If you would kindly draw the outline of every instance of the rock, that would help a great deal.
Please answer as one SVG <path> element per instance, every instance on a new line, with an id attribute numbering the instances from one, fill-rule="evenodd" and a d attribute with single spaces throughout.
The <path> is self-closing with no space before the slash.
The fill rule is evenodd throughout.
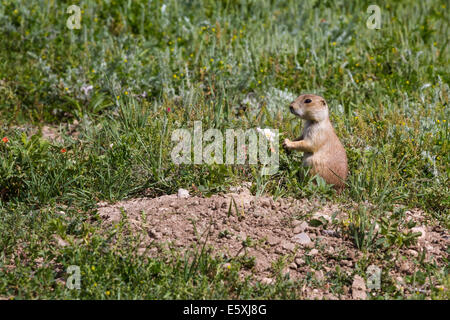
<path id="1" fill-rule="evenodd" d="M 301 226 L 298 226 L 294 228 L 293 232 L 294 234 L 298 234 L 302 232 L 302 231 L 300 227 Z"/>
<path id="2" fill-rule="evenodd" d="M 59 246 L 64 247 L 68 246 L 69 244 L 68 242 L 59 237 L 60 236 L 55 235 L 54 238 Z"/>
<path id="3" fill-rule="evenodd" d="M 352 261 L 348 260 L 341 260 L 340 263 L 342 265 L 351 267 L 352 265 Z"/>
<path id="4" fill-rule="evenodd" d="M 300 223 L 295 225 L 293 232 L 295 234 L 301 233 L 305 231 L 308 227 L 308 223 L 304 221 Z"/>
<path id="5" fill-rule="evenodd" d="M 313 289 L 311 295 L 310 294 L 310 299 L 317 300 L 322 300 L 323 298 L 323 293 L 321 292 L 317 289 Z"/>
<path id="6" fill-rule="evenodd" d="M 276 203 L 272 200 L 274 199 L 270 199 L 270 201 L 271 209 L 274 210 L 276 209 Z"/>
<path id="7" fill-rule="evenodd" d="M 301 257 L 300 259 L 299 257 L 295 259 L 295 261 L 296 265 L 300 267 L 301 266 L 305 264 L 305 262 Z"/>
<path id="8" fill-rule="evenodd" d="M 417 257 L 418 256 L 418 252 L 414 250 L 410 249 L 407 251 L 408 254 L 414 257 Z"/>
<path id="9" fill-rule="evenodd" d="M 272 278 L 262 278 L 261 282 L 262 284 L 266 284 L 267 285 L 272 284 L 273 280 Z"/>
<path id="10" fill-rule="evenodd" d="M 260 199 L 260 203 L 262 207 L 266 208 L 270 208 L 271 205 L 269 200 L 267 199 Z"/>
<path id="11" fill-rule="evenodd" d="M 173 209 L 178 209 L 180 207 L 179 203 L 175 202 L 171 202 L 173 203 L 170 203 L 170 207 L 175 208 Z"/>
<path id="12" fill-rule="evenodd" d="M 307 246 L 311 244 L 312 244 L 312 242 L 310 238 L 307 233 L 302 232 L 302 233 L 297 234 L 293 237 L 293 241 L 294 241 L 299 244 L 303 246 Z"/>
<path id="13" fill-rule="evenodd" d="M 304 222 L 297 221 L 295 221 L 299 223 L 294 224 L 294 228 L 293 232 L 294 234 L 298 234 L 303 232 L 307 229 L 308 225 L 307 222 L 303 221 Z"/>
<path id="14" fill-rule="evenodd" d="M 241 194 L 247 194 L 251 195 L 251 193 L 249 189 L 245 186 L 233 186 L 235 187 L 230 187 L 229 191 L 230 193 Z"/>
<path id="15" fill-rule="evenodd" d="M 307 254 L 310 255 L 314 255 L 318 254 L 318 250 L 317 249 L 313 249 Z"/>
<path id="16" fill-rule="evenodd" d="M 294 251 L 295 249 L 295 245 L 289 242 L 283 242 L 282 245 L 283 248 L 289 251 Z"/>
<path id="17" fill-rule="evenodd" d="M 300 225 L 301 229 L 302 227 L 302 232 L 304 232 L 309 226 L 307 222 L 305 221 L 303 221 Z"/>
<path id="18" fill-rule="evenodd" d="M 349 251 L 348 254 L 349 259 L 351 260 L 355 260 L 355 252 L 353 251 Z"/>
<path id="19" fill-rule="evenodd" d="M 339 237 L 339 233 L 337 231 L 333 230 L 323 230 L 322 233 L 323 235 L 333 237 Z"/>
<path id="20" fill-rule="evenodd" d="M 297 264 L 294 262 L 293 262 L 289 264 L 289 268 L 291 269 L 295 269 L 293 270 L 297 269 Z"/>
<path id="21" fill-rule="evenodd" d="M 402 277 L 398 276 L 394 279 L 396 280 L 395 284 L 394 284 L 397 289 L 398 290 L 399 290 L 403 292 L 404 289 L 403 288 L 405 285 L 404 279 Z"/>
<path id="22" fill-rule="evenodd" d="M 180 188 L 178 191 L 178 198 L 189 198 L 190 194 L 189 196 L 189 191 L 185 189 Z"/>
<path id="23" fill-rule="evenodd" d="M 302 224 L 302 221 L 298 220 L 294 220 L 292 223 L 292 224 L 294 228 Z"/>
<path id="24" fill-rule="evenodd" d="M 281 241 L 280 239 L 274 236 L 270 235 L 268 235 L 267 238 L 267 243 L 272 246 L 274 246 L 280 243 Z"/>
<path id="25" fill-rule="evenodd" d="M 352 285 L 352 298 L 358 300 L 365 300 L 367 296 L 366 291 L 366 287 L 364 279 L 358 275 L 355 275 Z"/>
<path id="26" fill-rule="evenodd" d="M 349 288 L 347 286 L 343 286 L 342 288 L 344 296 L 345 294 L 346 296 L 349 292 Z"/>
<path id="27" fill-rule="evenodd" d="M 322 213 L 318 213 L 320 212 L 313 214 L 312 219 L 312 220 L 316 220 L 327 223 L 331 223 L 331 217 L 329 215 Z"/>
<path id="28" fill-rule="evenodd" d="M 400 271 L 407 274 L 412 274 L 412 266 L 407 261 L 403 261 L 405 262 L 401 263 L 400 267 Z"/>
<path id="29" fill-rule="evenodd" d="M 152 238 L 157 239 L 161 239 L 162 236 L 160 231 L 159 233 L 159 230 L 150 230 L 152 229 L 148 230 L 148 235 Z"/>
<path id="30" fill-rule="evenodd" d="M 324 279 L 324 275 L 322 270 L 319 270 L 315 272 L 315 277 L 318 281 L 322 281 Z"/>
<path id="31" fill-rule="evenodd" d="M 323 267 L 326 273 L 327 272 L 333 272 L 334 268 L 332 268 L 327 266 L 323 266 Z"/>
<path id="32" fill-rule="evenodd" d="M 108 203 L 104 201 L 101 201 L 97 203 L 97 206 L 100 208 L 108 206 Z"/>
<path id="33" fill-rule="evenodd" d="M 273 229 L 273 233 L 280 234 L 284 233 L 283 232 L 281 229 L 275 228 Z"/>

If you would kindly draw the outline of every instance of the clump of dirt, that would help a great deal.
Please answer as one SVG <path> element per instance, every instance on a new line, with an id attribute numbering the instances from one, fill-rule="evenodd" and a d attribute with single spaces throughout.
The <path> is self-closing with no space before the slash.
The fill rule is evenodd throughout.
<path id="1" fill-rule="evenodd" d="M 342 233 L 340 221 L 347 219 L 347 208 L 342 205 L 327 202 L 322 204 L 318 201 L 300 200 L 289 198 L 282 198 L 274 201 L 272 197 L 263 196 L 259 197 L 253 196 L 247 188 L 240 188 L 230 193 L 208 197 L 188 196 L 185 192 L 153 198 L 143 198 L 124 201 L 111 205 L 104 203 L 98 203 L 98 212 L 105 227 L 114 227 L 123 217 L 127 220 L 134 232 L 140 232 L 144 238 L 139 252 L 152 256 L 157 255 L 164 246 L 183 250 L 197 247 L 204 242 L 217 255 L 227 258 L 243 257 L 248 263 L 248 267 L 243 273 L 253 273 L 260 282 L 273 283 L 279 264 L 283 261 L 282 274 L 289 273 L 289 277 L 294 280 L 313 277 L 316 287 L 304 286 L 304 297 L 311 299 L 353 299 L 366 296 L 361 292 L 357 293 L 352 287 L 356 264 L 364 254 L 355 247 L 352 241 Z M 438 263 L 442 263 L 448 241 L 448 235 L 438 227 L 420 226 L 423 235 L 415 247 L 406 249 L 401 253 L 412 258 L 417 257 L 421 249 L 426 248 L 428 259 L 437 259 Z M 329 279 L 337 267 L 349 278 L 348 285 L 343 287 L 340 293 L 333 293 Z M 414 272 L 414 264 L 407 261 L 401 261 L 391 276 L 400 283 L 404 276 Z M 423 212 L 417 210 L 410 214 L 411 219 L 422 220 Z M 148 249 L 150 243 L 160 245 Z"/>
<path id="2" fill-rule="evenodd" d="M 29 125 L 19 126 L 15 126 L 11 128 L 25 133 L 29 137 L 36 134 L 40 131 L 43 139 L 47 140 L 51 142 L 62 143 L 63 141 L 63 134 L 71 137 L 75 140 L 79 138 L 80 132 L 80 124 L 76 119 L 71 123 L 63 123 L 59 126 L 51 125 L 44 125 L 39 129 L 38 127 Z"/>

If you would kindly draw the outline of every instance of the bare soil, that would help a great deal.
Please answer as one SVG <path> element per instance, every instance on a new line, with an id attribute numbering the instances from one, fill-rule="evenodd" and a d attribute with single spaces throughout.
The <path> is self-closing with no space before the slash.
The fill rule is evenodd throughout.
<path id="1" fill-rule="evenodd" d="M 425 225 L 426 215 L 419 209 L 406 212 L 408 219 L 412 219 L 420 225 L 414 231 L 421 231 L 422 235 L 415 245 L 399 250 L 399 255 L 390 261 L 377 260 L 376 254 L 360 251 L 342 230 L 349 208 L 337 203 L 282 198 L 274 201 L 272 197 L 265 196 L 259 197 L 254 196 L 245 188 L 239 188 L 230 193 L 208 197 L 168 195 L 155 198 L 143 198 L 124 201 L 111 205 L 104 203 L 98 203 L 98 212 L 105 228 L 112 228 L 124 217 L 129 223 L 133 231 L 142 235 L 144 240 L 138 252 L 151 256 L 158 255 L 164 247 L 182 250 L 197 248 L 205 243 L 213 255 L 225 258 L 242 257 L 251 262 L 247 268 L 243 268 L 242 275 L 254 274 L 257 280 L 267 284 L 274 282 L 281 261 L 283 275 L 289 273 L 290 279 L 299 280 L 312 277 L 314 285 L 306 285 L 302 288 L 305 299 L 365 299 L 367 289 L 356 272 L 369 262 L 387 270 L 396 287 L 406 294 L 419 291 L 429 291 L 428 285 L 416 289 L 405 284 L 404 277 L 416 271 L 418 256 L 424 252 L 426 261 L 435 261 L 439 266 L 445 263 L 446 251 L 449 241 L 448 231 L 438 226 Z M 336 266 L 349 279 L 339 294 L 332 289 L 331 279 L 336 275 Z"/>

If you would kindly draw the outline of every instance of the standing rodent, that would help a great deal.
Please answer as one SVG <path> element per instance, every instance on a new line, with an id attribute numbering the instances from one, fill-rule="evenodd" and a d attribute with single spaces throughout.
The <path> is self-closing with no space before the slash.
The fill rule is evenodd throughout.
<path id="1" fill-rule="evenodd" d="M 304 152 L 303 165 L 311 167 L 311 172 L 313 175 L 317 174 L 323 178 L 327 183 L 334 185 L 336 189 L 341 190 L 345 186 L 344 182 L 348 174 L 348 168 L 346 152 L 342 144 L 337 136 L 329 118 L 328 106 L 324 98 L 316 95 L 309 94 L 305 94 L 298 97 L 295 101 L 290 104 L 290 112 L 306 121 L 305 126 L 301 137 L 292 141 L 286 138 L 282 145 L 287 149 L 299 150 Z"/>

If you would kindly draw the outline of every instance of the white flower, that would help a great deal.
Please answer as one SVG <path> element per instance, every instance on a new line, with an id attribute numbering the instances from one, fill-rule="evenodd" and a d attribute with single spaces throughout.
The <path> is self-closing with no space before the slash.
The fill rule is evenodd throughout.
<path id="1" fill-rule="evenodd" d="M 167 6 L 165 5 L 167 4 L 163 4 L 161 8 L 161 12 L 164 14 Z"/>
<path id="2" fill-rule="evenodd" d="M 257 131 L 265 135 L 266 139 L 273 143 L 276 137 L 276 133 L 274 132 L 270 129 L 266 128 L 267 129 L 256 128 Z"/>
<path id="3" fill-rule="evenodd" d="M 87 97 L 88 95 L 90 90 L 91 91 L 93 88 L 93 86 L 91 85 L 87 86 L 85 86 L 81 87 L 81 89 L 84 93 Z"/>

